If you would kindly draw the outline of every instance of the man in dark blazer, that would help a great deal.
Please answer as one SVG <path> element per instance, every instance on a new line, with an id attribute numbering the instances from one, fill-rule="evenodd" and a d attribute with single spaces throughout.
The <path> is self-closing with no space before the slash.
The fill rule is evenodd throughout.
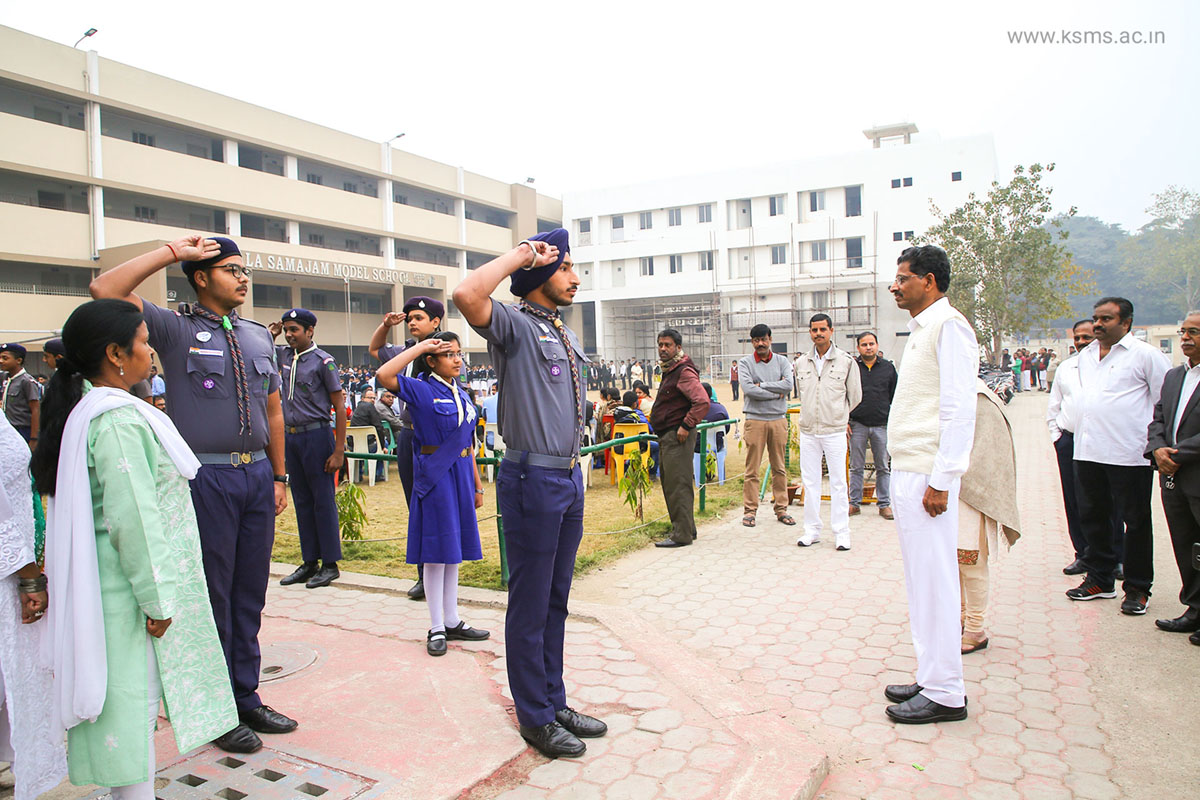
<path id="1" fill-rule="evenodd" d="M 1161 497 L 1182 582 L 1180 601 L 1187 607 L 1182 615 L 1173 619 L 1158 619 L 1155 624 L 1164 631 L 1190 633 L 1189 642 L 1200 646 L 1200 572 L 1193 567 L 1192 547 L 1200 541 L 1200 390 L 1200 310 L 1187 315 L 1180 331 L 1181 350 L 1188 362 L 1167 372 L 1148 432 L 1147 456 L 1154 460 L 1160 473 Z"/>

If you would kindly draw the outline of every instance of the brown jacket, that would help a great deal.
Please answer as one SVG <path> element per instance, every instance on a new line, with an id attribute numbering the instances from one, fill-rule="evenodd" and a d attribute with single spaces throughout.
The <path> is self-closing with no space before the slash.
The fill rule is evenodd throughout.
<path id="1" fill-rule="evenodd" d="M 689 357 L 685 356 L 664 373 L 650 415 L 650 423 L 654 431 L 659 434 L 682 427 L 690 431 L 703 420 L 709 409 L 710 401 L 701 384 L 698 371 Z"/>

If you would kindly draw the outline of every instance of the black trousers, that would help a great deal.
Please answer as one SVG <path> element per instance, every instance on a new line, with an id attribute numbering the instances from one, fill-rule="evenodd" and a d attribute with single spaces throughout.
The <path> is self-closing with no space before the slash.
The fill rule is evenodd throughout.
<path id="1" fill-rule="evenodd" d="M 1060 438 L 1054 442 L 1069 536 L 1072 543 L 1077 561 L 1083 559 L 1087 549 L 1087 540 L 1081 527 L 1076 495 L 1075 480 L 1073 433 L 1068 431 L 1062 431 Z"/>
<path id="2" fill-rule="evenodd" d="M 1125 539 L 1123 562 L 1125 591 L 1134 588 L 1149 594 L 1153 581 L 1153 536 L 1151 514 L 1151 500 L 1154 471 L 1150 466 L 1122 466 L 1075 460 L 1076 493 L 1082 529 L 1087 540 L 1087 549 L 1084 560 L 1090 577 L 1107 590 L 1114 586 L 1114 572 L 1119 556 L 1115 533 L 1114 516 L 1124 523 Z"/>
<path id="3" fill-rule="evenodd" d="M 1192 567 L 1192 553 L 1193 545 L 1200 542 L 1200 497 L 1187 496 L 1180 488 L 1168 489 L 1164 487 L 1161 492 L 1162 502 L 1171 536 L 1175 557 L 1182 583 L 1180 598 L 1182 604 L 1196 610 L 1200 610 L 1200 572 Z"/>

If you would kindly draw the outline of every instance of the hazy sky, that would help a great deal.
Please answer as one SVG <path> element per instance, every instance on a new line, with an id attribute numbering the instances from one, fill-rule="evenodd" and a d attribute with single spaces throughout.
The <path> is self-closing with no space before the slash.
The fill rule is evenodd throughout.
<path id="1" fill-rule="evenodd" d="M 1175 183 L 1200 191 L 1200 157 L 1195 140 L 1200 129 L 1200 3 L 1188 0 L 968 3 L 960 2 L 669 2 L 654 0 L 593 2 L 424 2 L 265 3 L 251 0 L 177 4 L 60 2 L 2 4 L 0 23 L 69 45 L 90 26 L 100 30 L 88 43 L 103 56 L 358 135 L 383 140 L 403 131 L 402 148 L 509 182 L 534 177 L 541 192 L 556 193 L 867 148 L 863 128 L 903 120 L 944 137 L 991 132 L 1003 176 L 1014 164 L 1055 161 L 1055 202 L 1133 229 L 1144 223 L 1151 194 Z M 1009 30 L 1163 31 L 1164 45 L 1010 44 Z"/>

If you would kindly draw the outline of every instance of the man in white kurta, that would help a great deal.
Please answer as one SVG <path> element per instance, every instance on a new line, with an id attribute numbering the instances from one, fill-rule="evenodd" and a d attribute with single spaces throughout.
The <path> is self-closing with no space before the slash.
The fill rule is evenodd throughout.
<path id="1" fill-rule="evenodd" d="M 934 245 L 905 249 L 898 261 L 897 277 L 890 288 L 900 308 L 910 312 L 908 340 L 900 363 L 897 387 L 888 426 L 888 440 L 892 463 L 892 503 L 900 541 L 910 613 L 911 632 L 918 665 L 915 684 L 888 686 L 885 695 L 896 704 L 887 708 L 888 716 L 899 723 L 917 724 L 966 719 L 967 713 L 960 644 L 960 595 L 957 550 L 960 478 L 968 467 L 974 432 L 978 347 L 972 328 L 944 296 L 950 281 L 950 264 L 944 251 Z"/>

